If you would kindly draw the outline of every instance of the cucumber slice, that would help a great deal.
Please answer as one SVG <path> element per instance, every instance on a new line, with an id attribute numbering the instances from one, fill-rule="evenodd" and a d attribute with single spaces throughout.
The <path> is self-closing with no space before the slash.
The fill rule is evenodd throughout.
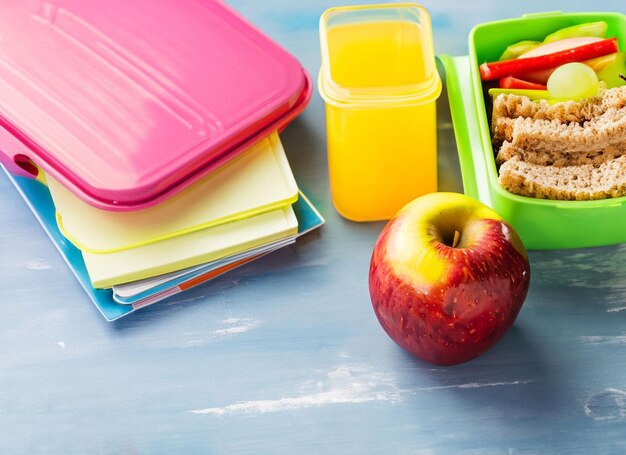
<path id="1" fill-rule="evenodd" d="M 511 60 L 517 58 L 521 55 L 537 47 L 542 43 L 538 41 L 534 41 L 526 40 L 511 45 L 507 47 L 499 59 L 500 61 L 505 60 Z"/>
<path id="2" fill-rule="evenodd" d="M 597 22 L 593 22 L 580 24 L 560 29 L 547 36 L 544 40 L 544 43 L 548 43 L 564 39 L 578 37 L 592 37 L 605 38 L 608 27 L 607 23 L 603 21 L 599 21 Z"/>

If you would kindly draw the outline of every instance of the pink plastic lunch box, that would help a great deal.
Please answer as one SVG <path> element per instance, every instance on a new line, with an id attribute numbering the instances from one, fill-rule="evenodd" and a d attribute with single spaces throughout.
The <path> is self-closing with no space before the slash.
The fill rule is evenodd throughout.
<path id="1" fill-rule="evenodd" d="M 36 172 L 36 164 L 88 203 L 105 210 L 134 210 L 151 206 L 193 182 L 275 130 L 280 130 L 304 109 L 311 95 L 311 79 L 296 59 L 221 2 L 208 0 L 28 0 L 4 2 L 0 16 L 0 160 L 10 171 L 23 175 Z"/>

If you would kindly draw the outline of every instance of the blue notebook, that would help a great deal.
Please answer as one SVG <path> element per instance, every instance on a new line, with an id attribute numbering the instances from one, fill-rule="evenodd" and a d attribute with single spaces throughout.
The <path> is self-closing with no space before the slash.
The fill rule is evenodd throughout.
<path id="1" fill-rule="evenodd" d="M 248 257 L 238 255 L 229 262 L 227 258 L 222 259 L 220 264 L 210 263 L 193 271 L 161 284 L 142 294 L 138 300 L 123 304 L 116 302 L 111 289 L 95 289 L 92 285 L 82 257 L 81 251 L 68 241 L 60 232 L 56 222 L 56 214 L 55 207 L 47 187 L 41 183 L 33 179 L 12 175 L 2 167 L 59 251 L 89 297 L 107 321 L 113 321 L 166 298 L 209 280 L 238 266 L 248 262 L 270 252 L 271 248 L 264 252 L 251 251 Z M 298 232 L 296 238 L 320 226 L 325 222 L 323 218 L 306 197 L 301 192 L 298 201 L 292 205 L 298 221 Z"/>

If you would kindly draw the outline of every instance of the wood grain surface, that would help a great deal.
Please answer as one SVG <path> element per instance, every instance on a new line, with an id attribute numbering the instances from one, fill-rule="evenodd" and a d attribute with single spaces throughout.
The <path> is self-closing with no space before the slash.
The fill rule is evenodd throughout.
<path id="1" fill-rule="evenodd" d="M 514 327 L 493 349 L 474 361 L 454 367 L 436 367 L 417 360 L 398 348 L 382 331 L 372 311 L 366 282 L 370 255 L 382 223 L 357 224 L 342 219 L 331 206 L 328 184 L 323 103 L 316 92 L 307 110 L 281 136 L 297 180 L 328 221 L 324 227 L 291 246 L 172 299 L 149 307 L 117 322 L 106 323 L 88 299 L 8 179 L 0 174 L 0 453 L 142 453 L 289 454 L 300 453 L 367 454 L 411 454 L 626 453 L 626 245 L 571 251 L 531 252 L 532 280 L 529 296 Z M 424 0 L 432 18 L 437 53 L 466 55 L 468 33 L 475 24 L 542 10 L 626 12 L 623 0 L 588 2 L 493 1 L 469 2 Z M 319 69 L 318 19 L 331 1 L 231 0 L 232 6 L 298 57 L 314 77 Z M 445 92 L 439 102 L 439 168 L 441 190 L 462 191 L 451 122 Z"/>

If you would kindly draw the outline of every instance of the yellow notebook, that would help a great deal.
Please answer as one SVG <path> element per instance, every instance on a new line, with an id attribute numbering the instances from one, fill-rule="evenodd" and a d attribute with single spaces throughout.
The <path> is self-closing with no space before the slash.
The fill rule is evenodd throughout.
<path id="1" fill-rule="evenodd" d="M 298 199 L 298 189 L 283 148 L 277 133 L 273 133 L 228 163 L 161 204 L 144 210 L 131 212 L 111 212 L 97 209 L 82 201 L 51 177 L 47 177 L 48 185 L 57 210 L 57 223 L 62 233 L 83 252 L 94 253 L 109 253 L 130 249 L 253 216 L 290 205 Z"/>
<path id="2" fill-rule="evenodd" d="M 83 258 L 93 286 L 97 288 L 108 288 L 115 285 L 142 279 L 171 272 L 222 258 L 281 239 L 297 234 L 298 222 L 291 205 L 287 207 L 264 213 L 248 218 L 193 232 L 185 235 L 134 248 L 111 253 L 97 254 L 83 252 Z"/>

